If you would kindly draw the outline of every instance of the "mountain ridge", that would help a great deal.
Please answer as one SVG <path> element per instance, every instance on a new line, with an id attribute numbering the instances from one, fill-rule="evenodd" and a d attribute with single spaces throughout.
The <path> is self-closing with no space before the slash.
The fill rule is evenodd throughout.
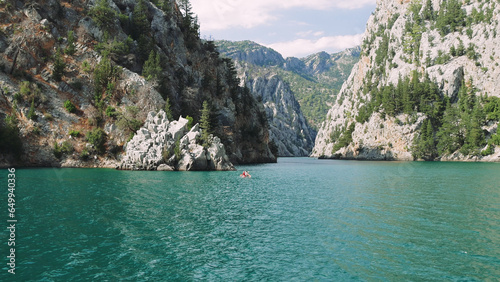
<path id="1" fill-rule="evenodd" d="M 278 73 L 290 86 L 292 91 L 299 102 L 309 123 L 315 130 L 326 116 L 328 108 L 326 104 L 333 104 L 335 96 L 341 88 L 343 82 L 348 76 L 352 67 L 359 57 L 359 47 L 350 48 L 340 52 L 331 54 L 324 52 L 312 54 L 303 58 L 289 57 L 285 58 L 278 52 L 270 48 L 248 40 L 235 42 L 223 40 L 215 42 L 221 53 L 237 61 L 244 61 L 256 66 L 269 68 Z M 264 54 L 271 54 L 272 59 L 267 61 L 262 59 Z M 252 58 L 245 60 L 251 54 L 257 54 L 258 61 Z"/>

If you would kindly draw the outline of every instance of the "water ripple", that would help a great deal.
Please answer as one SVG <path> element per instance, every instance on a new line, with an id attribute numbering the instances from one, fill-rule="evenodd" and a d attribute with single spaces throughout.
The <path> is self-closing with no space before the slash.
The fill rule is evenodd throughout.
<path id="1" fill-rule="evenodd" d="M 493 164 L 321 161 L 308 159 L 282 159 L 276 164 L 238 167 L 252 172 L 252 179 L 241 179 L 238 172 L 137 172 L 91 169 L 85 170 L 63 169 L 18 170 L 19 186 L 19 192 L 19 251 L 23 256 L 19 263 L 19 278 L 24 281 L 82 280 L 225 281 L 339 281 L 352 280 L 375 281 L 430 281 L 434 280 L 469 281 L 493 280 L 500 277 L 500 193 L 498 189 L 500 165 Z"/>

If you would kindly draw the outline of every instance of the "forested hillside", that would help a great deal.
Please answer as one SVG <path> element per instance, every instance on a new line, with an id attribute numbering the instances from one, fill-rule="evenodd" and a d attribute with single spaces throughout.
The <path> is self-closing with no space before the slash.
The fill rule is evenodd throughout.
<path id="1" fill-rule="evenodd" d="M 258 102 L 245 87 L 240 87 L 233 62 L 220 56 L 213 42 L 200 41 L 198 23 L 188 0 L 173 1 L 169 0 L 146 1 L 142 0 L 46 1 L 23 1 L 8 0 L 0 2 L 0 165 L 14 164 L 32 166 L 100 166 L 115 167 L 123 155 L 123 148 L 141 126 L 150 111 L 165 110 L 170 120 L 186 116 L 192 125 L 200 121 L 202 104 L 208 102 L 211 133 L 221 138 L 232 161 L 236 163 L 267 162 L 276 160 L 269 147 L 268 123 L 262 103 Z"/>
<path id="2" fill-rule="evenodd" d="M 338 97 L 319 133 L 313 154 L 317 156 L 340 158 L 373 159 L 472 160 L 498 161 L 500 136 L 497 131 L 500 111 L 500 59 L 497 49 L 500 39 L 497 35 L 500 17 L 500 4 L 496 1 L 485 1 L 429 0 L 424 3 L 419 1 L 396 2 L 392 1 L 380 1 L 374 14 L 370 17 L 362 45 L 360 62 L 356 65 Z"/>

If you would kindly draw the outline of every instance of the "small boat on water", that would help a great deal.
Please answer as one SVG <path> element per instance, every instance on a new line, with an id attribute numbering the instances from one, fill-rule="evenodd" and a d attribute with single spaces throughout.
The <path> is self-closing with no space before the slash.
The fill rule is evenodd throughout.
<path id="1" fill-rule="evenodd" d="M 240 177 L 245 178 L 251 178 L 251 176 L 247 171 L 243 171 L 243 172 L 240 176 Z"/>

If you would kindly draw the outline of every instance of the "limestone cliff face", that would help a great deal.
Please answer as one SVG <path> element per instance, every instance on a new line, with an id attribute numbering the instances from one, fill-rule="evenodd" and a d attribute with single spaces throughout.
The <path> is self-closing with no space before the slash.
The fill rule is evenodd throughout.
<path id="1" fill-rule="evenodd" d="M 236 69 L 242 82 L 258 100 L 264 104 L 269 122 L 269 132 L 270 138 L 276 147 L 278 156 L 308 156 L 314 143 L 315 132 L 310 127 L 302 113 L 301 108 L 289 86 L 276 71 L 269 67 L 281 66 L 286 62 L 279 53 L 271 49 L 262 46 L 250 41 L 246 41 L 235 43 L 227 41 L 218 41 L 219 49 L 225 55 L 235 60 L 236 64 Z"/>
<path id="2" fill-rule="evenodd" d="M 457 1 L 453 0 L 405 1 L 379 0 L 375 11 L 369 19 L 364 37 L 360 61 L 355 65 L 318 133 L 312 155 L 317 157 L 336 158 L 411 160 L 415 159 L 499 161 L 500 151 L 497 138 L 498 119 L 490 106 L 497 103 L 496 97 L 500 97 L 500 58 L 497 50 L 500 43 L 499 29 L 500 5 L 495 1 Z M 454 114 L 456 123 L 455 132 L 451 131 L 453 146 L 440 141 L 451 123 L 446 119 Z"/>
<path id="3" fill-rule="evenodd" d="M 314 132 L 309 126 L 301 111 L 300 107 L 289 87 L 277 74 L 271 72 L 254 78 L 246 77 L 246 85 L 258 99 L 263 100 L 270 126 L 269 130 L 271 139 L 278 148 L 278 156 L 308 156 L 314 143 Z"/>
<path id="4" fill-rule="evenodd" d="M 269 72 L 277 75 L 287 84 L 301 107 L 301 111 L 311 128 L 316 131 L 321 123 L 325 118 L 328 110 L 333 103 L 343 83 L 349 75 L 353 66 L 359 59 L 360 47 L 350 48 L 338 53 L 330 54 L 321 52 L 302 58 L 289 57 L 285 59 L 279 53 L 274 50 L 250 41 L 233 42 L 229 41 L 217 41 L 218 50 L 225 56 L 232 58 L 240 64 L 238 70 L 241 78 L 253 76 L 266 76 Z"/>
<path id="5" fill-rule="evenodd" d="M 199 39 L 197 22 L 178 7 L 174 1 L 160 1 L 160 7 L 148 1 L 125 0 L 62 1 L 47 0 L 38 2 L 4 1 L 0 6 L 0 136 L 14 131 L 22 142 L 22 148 L 16 153 L 9 154 L 10 139 L 0 144 L 0 165 L 51 166 L 97 166 L 116 167 L 124 155 L 123 148 L 145 120 L 149 112 L 164 109 L 168 98 L 172 117 L 191 116 L 194 123 L 199 122 L 201 105 L 206 100 L 210 105 L 212 133 L 220 138 L 231 161 L 237 163 L 271 162 L 276 160 L 269 147 L 268 123 L 263 105 L 240 86 L 230 60 L 221 58 L 212 42 L 203 42 Z"/>
<path id="6" fill-rule="evenodd" d="M 217 41 L 218 48 L 222 54 L 235 60 L 239 77 L 258 99 L 262 99 L 267 111 L 267 115 L 270 122 L 270 138 L 276 144 L 279 156 L 304 156 L 309 154 L 312 148 L 316 133 L 315 127 L 324 119 L 328 107 L 324 102 L 332 104 L 335 96 L 350 72 L 359 55 L 359 47 L 350 49 L 334 54 L 329 54 L 322 52 L 300 59 L 292 57 L 284 59 L 278 52 L 250 41 L 233 42 L 227 41 Z"/>

